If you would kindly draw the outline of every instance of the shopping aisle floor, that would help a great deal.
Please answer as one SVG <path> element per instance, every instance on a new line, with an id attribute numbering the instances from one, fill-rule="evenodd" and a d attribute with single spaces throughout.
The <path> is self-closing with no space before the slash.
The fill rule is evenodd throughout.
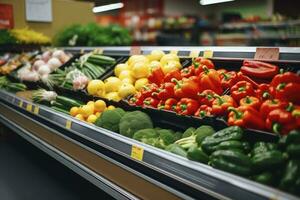
<path id="1" fill-rule="evenodd" d="M 0 200 L 32 200 L 36 199 L 51 200 L 73 200 L 86 199 L 90 200 L 95 199 L 113 199 L 102 191 L 67 168 L 63 165 L 35 147 L 19 136 L 13 133 L 4 138 L 0 138 Z"/>

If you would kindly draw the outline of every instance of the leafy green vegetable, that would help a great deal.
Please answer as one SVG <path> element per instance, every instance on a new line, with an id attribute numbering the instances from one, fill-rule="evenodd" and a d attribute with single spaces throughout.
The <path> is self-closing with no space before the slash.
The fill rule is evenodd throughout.
<path id="1" fill-rule="evenodd" d="M 16 43 L 16 39 L 10 34 L 8 30 L 4 29 L 0 29 L 0 45 L 7 44 L 14 44 Z"/>
<path id="2" fill-rule="evenodd" d="M 68 27 L 63 30 L 56 35 L 54 39 L 55 46 L 113 46 L 130 45 L 132 40 L 130 35 L 127 29 L 123 28 L 118 25 L 101 26 L 95 23 L 90 23 L 86 25 L 81 25 L 75 24 Z"/>

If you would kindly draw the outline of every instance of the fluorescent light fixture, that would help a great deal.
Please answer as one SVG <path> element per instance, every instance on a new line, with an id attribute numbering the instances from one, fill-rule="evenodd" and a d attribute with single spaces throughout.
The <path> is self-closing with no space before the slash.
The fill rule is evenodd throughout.
<path id="1" fill-rule="evenodd" d="M 115 4 L 110 4 L 102 6 L 98 6 L 93 8 L 93 12 L 96 13 L 103 12 L 111 10 L 118 9 L 122 8 L 124 5 L 123 3 L 113 3 Z"/>
<path id="2" fill-rule="evenodd" d="M 198 2 L 202 5 L 207 5 L 221 3 L 233 1 L 235 0 L 200 0 L 200 2 Z"/>

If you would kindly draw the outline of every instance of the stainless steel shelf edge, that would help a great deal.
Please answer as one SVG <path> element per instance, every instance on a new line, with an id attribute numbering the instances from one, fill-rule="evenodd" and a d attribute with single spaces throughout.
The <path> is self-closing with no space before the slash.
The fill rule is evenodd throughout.
<path id="1" fill-rule="evenodd" d="M 213 51 L 213 58 L 219 58 L 217 59 L 226 58 L 243 59 L 247 58 L 249 59 L 253 59 L 256 51 L 257 47 L 251 46 L 253 47 L 229 46 L 224 47 L 222 46 L 201 46 L 197 47 L 185 46 L 141 46 L 140 48 L 142 54 L 149 54 L 151 51 L 156 49 L 165 51 L 166 53 L 172 51 L 178 51 L 178 56 L 189 56 L 191 51 L 198 51 L 200 56 L 203 55 L 203 51 Z M 101 48 L 106 55 L 117 55 L 126 56 L 130 55 L 130 51 L 131 47 L 129 46 L 115 47 L 104 47 L 98 46 L 100 47 L 60 47 L 66 50 L 72 52 L 82 52 L 80 51 L 88 52 L 93 50 L 97 48 Z M 295 62 L 300 60 L 300 47 L 279 47 L 280 57 L 280 61 L 291 61 Z M 270 48 L 275 48 L 273 47 L 267 47 Z"/>
<path id="2" fill-rule="evenodd" d="M 92 183 L 99 188 L 107 193 L 113 197 L 117 199 L 122 199 L 126 200 L 130 199 L 135 200 L 139 199 L 134 196 L 111 182 L 83 165 L 62 152 L 56 148 L 52 146 L 40 139 L 21 127 L 16 124 L 5 118 L 0 114 L 0 120 L 4 125 L 13 130 L 19 135 L 35 146 L 55 159 L 73 171 Z"/>
<path id="3" fill-rule="evenodd" d="M 98 127 L 84 123 L 66 115 L 57 113 L 46 107 L 40 105 L 40 111 L 39 115 L 47 118 L 48 120 L 60 125 L 61 127 L 65 126 L 67 120 L 72 121 L 72 130 L 67 130 L 98 145 L 108 149 L 132 160 L 130 157 L 131 148 L 133 144 L 144 148 L 144 157 L 143 161 L 134 161 L 151 169 L 164 174 L 195 189 L 206 193 L 217 198 L 229 198 L 238 199 L 242 196 L 251 199 L 296 199 L 298 198 L 274 189 L 248 180 L 231 174 L 214 169 L 206 165 L 194 162 L 144 144 Z M 18 106 L 21 99 L 7 92 L 1 91 L 0 94 L 0 98 L 8 103 Z M 24 103 L 22 108 L 25 109 L 28 102 L 22 99 Z"/>

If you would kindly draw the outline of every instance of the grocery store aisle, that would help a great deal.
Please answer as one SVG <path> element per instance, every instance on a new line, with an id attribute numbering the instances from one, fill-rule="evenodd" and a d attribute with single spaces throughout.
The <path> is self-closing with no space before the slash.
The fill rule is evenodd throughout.
<path id="1" fill-rule="evenodd" d="M 32 200 L 36 199 L 51 200 L 68 200 L 91 199 L 112 199 L 111 197 L 64 166 L 49 156 L 32 145 L 16 134 L 13 133 L 3 138 L 0 134 L 0 200 Z"/>

